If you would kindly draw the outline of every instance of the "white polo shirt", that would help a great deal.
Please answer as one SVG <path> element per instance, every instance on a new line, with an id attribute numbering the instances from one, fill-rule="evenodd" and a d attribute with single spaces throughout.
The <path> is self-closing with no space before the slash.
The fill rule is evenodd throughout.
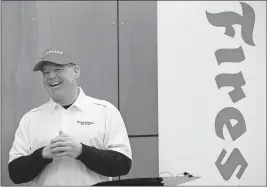
<path id="1" fill-rule="evenodd" d="M 121 153 L 132 159 L 132 154 L 129 140 L 125 125 L 118 109 L 110 103 L 106 101 L 93 98 L 85 95 L 81 87 L 80 92 L 78 97 L 74 104 L 66 110 L 61 106 L 52 100 L 37 108 L 33 109 L 24 115 L 21 120 L 18 128 L 15 134 L 14 142 L 9 154 L 9 162 L 21 156 L 25 156 L 31 154 L 37 149 L 50 144 L 50 141 L 58 135 L 60 130 L 70 135 L 82 143 L 86 145 L 95 147 L 99 149 L 108 150 L 113 150 Z M 43 169 L 41 173 L 30 183 L 34 185 L 90 185 L 109 180 L 109 177 L 98 174 L 88 168 L 80 161 L 76 159 L 66 158 L 59 159 L 55 159 Z"/>

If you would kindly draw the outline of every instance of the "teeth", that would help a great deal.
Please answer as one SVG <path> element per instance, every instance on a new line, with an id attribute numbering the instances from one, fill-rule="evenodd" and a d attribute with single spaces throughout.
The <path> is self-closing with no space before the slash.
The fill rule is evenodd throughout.
<path id="1" fill-rule="evenodd" d="M 55 83 L 51 83 L 50 86 L 54 86 L 60 84 L 60 82 L 53 82 Z"/>

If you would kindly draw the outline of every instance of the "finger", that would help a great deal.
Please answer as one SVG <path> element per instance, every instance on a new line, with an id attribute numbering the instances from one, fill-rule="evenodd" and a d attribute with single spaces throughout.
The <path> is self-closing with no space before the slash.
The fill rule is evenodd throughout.
<path id="1" fill-rule="evenodd" d="M 70 135 L 62 131 L 59 135 L 59 137 L 69 137 Z"/>
<path id="2" fill-rule="evenodd" d="M 62 135 L 61 133 L 59 137 L 66 137 L 66 138 L 71 136 L 67 135 L 69 134 L 63 133 Z"/>
<path id="3" fill-rule="evenodd" d="M 59 141 L 60 136 L 61 138 L 60 134 L 60 133 L 50 141 L 50 144 L 54 143 L 58 141 Z"/>
<path id="4" fill-rule="evenodd" d="M 51 144 L 58 142 L 63 142 L 67 140 L 68 140 L 68 138 L 64 136 L 59 136 L 55 138 L 50 141 Z"/>
<path id="5" fill-rule="evenodd" d="M 52 143 L 50 146 L 50 150 L 51 149 L 58 147 L 68 147 L 70 145 L 69 142 L 54 142 L 56 143 Z"/>
<path id="6" fill-rule="evenodd" d="M 56 155 L 62 152 L 54 152 L 52 153 L 51 151 L 51 155 L 55 156 Z"/>
<path id="7" fill-rule="evenodd" d="M 69 156 L 69 153 L 67 152 L 62 152 L 57 154 L 56 153 L 55 157 L 60 157 Z"/>
<path id="8" fill-rule="evenodd" d="M 63 132 L 62 128 L 60 131 L 59 129 L 59 135 L 64 134 L 66 134 L 64 130 Z"/>
<path id="9" fill-rule="evenodd" d="M 53 154 L 57 154 L 62 152 L 66 152 L 70 151 L 70 148 L 68 147 L 57 147 L 52 149 L 49 151 Z"/>
<path id="10" fill-rule="evenodd" d="M 55 143 L 56 142 L 57 142 L 56 138 L 55 138 L 51 140 L 50 143 L 51 144 Z"/>
<path id="11" fill-rule="evenodd" d="M 58 136 L 54 138 L 50 141 L 50 145 L 51 144 L 58 142 L 58 140 L 59 136 Z"/>

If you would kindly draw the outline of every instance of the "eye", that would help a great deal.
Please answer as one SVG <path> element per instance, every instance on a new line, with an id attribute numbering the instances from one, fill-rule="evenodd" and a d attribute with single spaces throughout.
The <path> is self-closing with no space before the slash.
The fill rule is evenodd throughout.
<path id="1" fill-rule="evenodd" d="M 59 72 L 63 70 L 64 69 L 56 69 L 56 72 Z"/>
<path id="2" fill-rule="evenodd" d="M 43 72 L 43 75 L 47 75 L 49 73 L 47 72 Z"/>

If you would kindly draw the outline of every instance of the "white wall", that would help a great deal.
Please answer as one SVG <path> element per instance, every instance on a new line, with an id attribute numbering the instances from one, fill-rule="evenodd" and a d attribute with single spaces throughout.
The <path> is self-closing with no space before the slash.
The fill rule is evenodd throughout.
<path id="1" fill-rule="evenodd" d="M 158 66 L 159 130 L 159 172 L 170 172 L 174 175 L 186 171 L 202 178 L 185 184 L 188 185 L 266 185 L 266 179 L 266 2 L 245 2 L 254 8 L 256 18 L 253 35 L 256 46 L 249 46 L 241 39 L 241 25 L 233 25 L 236 33 L 234 38 L 227 36 L 223 27 L 216 27 L 211 25 L 206 18 L 206 11 L 213 13 L 232 11 L 242 15 L 242 7 L 238 1 L 212 2 L 158 1 Z M 226 107 L 235 107 L 240 111 L 245 119 L 247 131 L 233 143 L 227 128 L 224 129 L 225 140 L 220 139 L 215 132 L 215 119 L 220 110 Z M 236 178 L 237 168 L 228 182 L 224 180 L 216 167 L 215 162 L 223 149 L 227 150 L 226 159 L 234 148 L 238 148 L 246 160 L 248 165 L 241 179 Z M 232 89 L 224 87 L 218 90 L 215 80 L 215 76 L 222 73 L 237 73 L 241 71 L 247 84 L 242 87 L 246 97 L 234 104 L 227 93 Z M 242 46 L 246 59 L 240 63 L 224 63 L 219 66 L 213 53 L 220 48 L 236 48 Z"/>

